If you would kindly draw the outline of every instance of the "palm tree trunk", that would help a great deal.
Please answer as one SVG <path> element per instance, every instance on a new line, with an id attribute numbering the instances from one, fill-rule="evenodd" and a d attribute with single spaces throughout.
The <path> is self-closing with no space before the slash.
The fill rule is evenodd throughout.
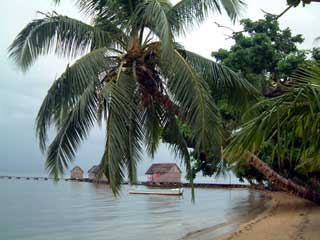
<path id="1" fill-rule="evenodd" d="M 273 184 L 283 190 L 296 196 L 313 201 L 313 202 L 320 203 L 320 193 L 313 191 L 309 190 L 306 188 L 302 186 L 296 184 L 290 180 L 287 179 L 281 176 L 276 172 L 272 169 L 264 162 L 251 152 L 247 152 L 245 157 L 249 164 L 256 169 L 262 174 Z"/>
<path id="2" fill-rule="evenodd" d="M 304 187 L 296 184 L 290 180 L 285 178 L 280 175 L 259 158 L 251 152 L 247 152 L 245 157 L 249 164 L 257 170 L 262 174 L 273 184 L 284 191 L 292 194 L 299 197 L 318 203 L 320 203 L 320 193 L 313 191 L 311 191 Z M 175 113 L 178 117 L 182 117 L 177 106 L 173 103 L 169 97 L 160 93 L 153 95 L 162 105 L 165 108 L 169 111 Z"/>

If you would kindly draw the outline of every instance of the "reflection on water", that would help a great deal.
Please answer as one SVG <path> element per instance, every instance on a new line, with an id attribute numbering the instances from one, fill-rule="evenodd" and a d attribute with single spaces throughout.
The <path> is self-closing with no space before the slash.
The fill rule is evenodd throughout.
<path id="1" fill-rule="evenodd" d="M 0 239 L 13 240 L 64 239 L 62 240 L 81 239 L 107 240 L 112 239 L 177 239 L 190 232 L 222 223 L 235 218 L 246 216 L 252 211 L 261 210 L 263 196 L 259 193 L 242 190 L 224 190 L 196 189 L 196 202 L 192 205 L 190 189 L 185 189 L 183 197 L 171 196 L 134 195 L 128 195 L 128 186 L 124 186 L 119 198 L 114 197 L 109 187 L 105 185 L 97 185 L 89 183 L 69 182 L 60 182 L 56 184 L 49 181 L 2 180 L 0 182 L 1 197 L 0 202 Z"/>

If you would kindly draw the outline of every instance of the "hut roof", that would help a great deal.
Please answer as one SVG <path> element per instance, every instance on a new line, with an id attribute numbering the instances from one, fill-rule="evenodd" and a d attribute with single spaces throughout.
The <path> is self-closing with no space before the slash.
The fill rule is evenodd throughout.
<path id="1" fill-rule="evenodd" d="M 180 168 L 178 167 L 176 163 L 154 163 L 156 164 L 152 164 L 148 170 L 147 170 L 145 174 L 147 174 L 160 173 L 160 174 L 169 172 L 173 167 L 175 167 L 181 172 Z"/>
<path id="2" fill-rule="evenodd" d="M 99 171 L 99 166 L 97 165 L 95 165 L 91 167 L 88 171 L 88 173 L 92 173 L 97 174 Z"/>
<path id="3" fill-rule="evenodd" d="M 74 166 L 76 167 L 72 168 L 71 172 L 75 170 L 80 170 L 83 174 L 84 171 L 78 166 Z"/>

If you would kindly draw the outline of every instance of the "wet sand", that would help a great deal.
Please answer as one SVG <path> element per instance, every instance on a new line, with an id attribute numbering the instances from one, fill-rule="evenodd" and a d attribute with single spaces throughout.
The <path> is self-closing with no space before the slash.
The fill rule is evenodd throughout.
<path id="1" fill-rule="evenodd" d="M 300 199 L 284 193 L 277 192 L 269 194 L 272 196 L 272 207 L 256 217 L 256 218 L 246 223 L 242 224 L 235 231 L 227 233 L 222 233 L 218 238 L 213 231 L 212 233 L 212 237 L 206 239 L 219 240 L 297 240 L 320 240 L 320 206 L 314 204 L 308 201 Z"/>
<path id="2" fill-rule="evenodd" d="M 226 222 L 221 223 L 210 227 L 201 229 L 197 231 L 187 233 L 183 238 L 179 240 L 210 240 L 216 237 L 223 236 L 227 234 L 235 231 L 243 224 L 247 222 L 260 216 L 272 208 L 272 199 L 271 195 L 263 191 L 257 191 L 262 195 L 260 201 L 255 204 L 251 204 L 250 208 L 245 211 L 246 212 L 241 211 L 237 212 L 238 208 L 234 209 L 235 213 L 231 218 L 231 216 L 227 217 Z M 251 189 L 250 192 L 257 192 Z M 237 189 L 228 189 L 231 191 Z M 244 189 L 248 191 L 248 188 Z"/>

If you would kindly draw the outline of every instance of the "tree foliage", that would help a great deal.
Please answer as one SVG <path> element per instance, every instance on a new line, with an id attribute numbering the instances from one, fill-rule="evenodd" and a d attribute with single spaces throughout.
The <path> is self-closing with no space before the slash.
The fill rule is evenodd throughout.
<path id="1" fill-rule="evenodd" d="M 287 3 L 288 5 L 296 7 L 301 4 L 304 6 L 309 4 L 312 3 L 317 3 L 317 2 L 319 3 L 320 1 L 318 0 L 287 0 Z"/>
<path id="2" fill-rule="evenodd" d="M 320 69 L 319 65 L 308 65 L 294 74 L 291 81 L 287 86 L 284 94 L 275 98 L 265 100 L 260 102 L 253 106 L 252 111 L 256 110 L 260 113 L 246 122 L 234 136 L 233 140 L 226 151 L 227 155 L 239 159 L 244 151 L 248 150 L 261 155 L 264 160 L 277 169 L 286 177 L 301 179 L 307 179 L 311 176 L 319 176 L 320 169 L 319 158 L 319 137 L 318 133 L 319 127 L 319 117 L 320 107 L 319 103 L 320 93 Z"/>
<path id="3" fill-rule="evenodd" d="M 280 29 L 278 21 L 271 15 L 266 15 L 265 18 L 257 21 L 253 21 L 249 19 L 243 19 L 240 21 L 244 29 L 244 32 L 235 33 L 233 36 L 235 43 L 229 50 L 221 49 L 211 54 L 220 62 L 234 70 L 241 73 L 247 79 L 257 87 L 264 93 L 268 93 L 275 84 L 285 80 L 297 69 L 297 67 L 304 63 L 307 57 L 307 52 L 298 49 L 297 44 L 303 43 L 303 39 L 302 35 L 292 35 L 290 28 Z"/>
<path id="4" fill-rule="evenodd" d="M 303 41 L 302 35 L 297 35 L 293 36 L 290 29 L 280 29 L 278 21 L 271 15 L 266 15 L 264 19 L 253 21 L 249 19 L 240 20 L 245 30 L 242 32 L 234 33 L 233 38 L 235 43 L 229 50 L 221 49 L 217 52 L 211 54 L 221 63 L 240 73 L 259 89 L 263 95 L 269 98 L 278 96 L 286 92 L 292 80 L 291 75 L 301 66 L 313 62 L 317 62 L 319 49 L 315 48 L 312 50 L 299 50 L 297 45 Z M 307 179 L 306 171 L 302 172 L 297 170 L 300 161 L 298 153 L 300 140 L 296 138 L 296 143 L 291 152 L 290 158 L 287 156 L 280 158 L 277 154 L 280 139 L 276 138 L 270 138 L 260 145 L 260 151 L 256 154 L 271 167 L 283 176 L 288 178 Z M 219 110 L 223 118 L 224 138 L 228 139 L 236 129 L 241 128 L 241 124 L 263 113 L 268 110 L 269 106 L 266 100 L 260 96 L 261 103 L 259 108 L 254 108 L 243 117 L 243 111 L 233 108 L 226 104 L 224 99 L 220 97 L 216 99 Z M 227 169 L 232 169 L 236 176 L 241 180 L 246 179 L 252 183 L 255 181 L 260 182 L 265 178 L 256 170 L 243 161 L 226 164 Z M 195 171 L 201 171 L 205 175 L 214 175 L 216 170 L 215 168 L 198 158 L 194 161 Z M 292 133 L 282 137 L 282 141 L 292 137 Z"/>

